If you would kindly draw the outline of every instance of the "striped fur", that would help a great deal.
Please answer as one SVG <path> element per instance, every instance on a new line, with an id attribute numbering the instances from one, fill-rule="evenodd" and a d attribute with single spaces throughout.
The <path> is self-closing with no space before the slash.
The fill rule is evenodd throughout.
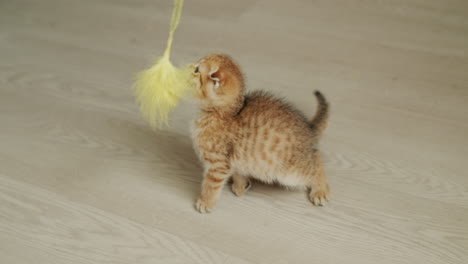
<path id="1" fill-rule="evenodd" d="M 192 128 L 193 143 L 199 157 L 205 168 L 200 196 L 195 207 L 201 212 L 208 212 L 213 208 L 221 192 L 222 187 L 231 176 L 233 180 L 232 190 L 237 195 L 243 195 L 251 185 L 249 179 L 253 178 L 268 183 L 277 182 L 289 188 L 309 188 L 309 199 L 316 205 L 323 205 L 329 194 L 329 187 L 323 171 L 323 165 L 317 146 L 319 138 L 326 126 L 329 106 L 321 92 L 315 92 L 318 102 L 317 112 L 310 122 L 294 107 L 267 93 L 261 91 L 245 94 L 243 77 L 239 68 L 230 57 L 220 54 L 213 54 L 202 59 L 195 65 L 193 76 L 197 96 L 201 101 L 201 112 L 194 122 Z"/>

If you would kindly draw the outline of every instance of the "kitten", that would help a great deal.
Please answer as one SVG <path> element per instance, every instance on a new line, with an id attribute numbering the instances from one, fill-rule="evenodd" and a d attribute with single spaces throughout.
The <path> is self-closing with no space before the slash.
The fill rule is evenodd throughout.
<path id="1" fill-rule="evenodd" d="M 204 167 L 204 171 L 201 194 L 196 203 L 197 210 L 204 213 L 212 210 L 225 183 L 232 177 L 232 191 L 238 196 L 244 194 L 251 186 L 250 177 L 268 183 L 276 182 L 287 187 L 304 187 L 309 189 L 309 198 L 314 205 L 323 205 L 329 194 L 329 187 L 324 174 L 321 156 L 317 149 L 318 140 L 326 126 L 328 114 L 328 104 L 321 92 L 315 91 L 318 102 L 318 111 L 310 122 L 293 107 L 264 92 L 255 92 L 244 95 L 244 79 L 239 67 L 229 56 L 221 54 L 213 54 L 203 58 L 194 66 L 193 79 L 196 97 L 201 100 L 201 111 L 198 118 L 193 122 L 192 133 L 194 147 Z"/>

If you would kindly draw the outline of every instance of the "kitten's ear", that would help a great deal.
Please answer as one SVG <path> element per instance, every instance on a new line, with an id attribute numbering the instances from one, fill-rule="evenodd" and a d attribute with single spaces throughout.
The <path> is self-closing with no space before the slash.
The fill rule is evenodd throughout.
<path id="1" fill-rule="evenodd" d="M 219 71 L 219 67 L 215 67 L 208 74 L 210 79 L 214 81 L 215 85 L 215 89 L 219 88 L 221 75 Z"/>

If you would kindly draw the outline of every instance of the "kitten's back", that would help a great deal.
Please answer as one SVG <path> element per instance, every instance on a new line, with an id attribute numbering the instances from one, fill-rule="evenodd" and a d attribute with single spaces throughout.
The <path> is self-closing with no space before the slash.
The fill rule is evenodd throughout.
<path id="1" fill-rule="evenodd" d="M 311 154 L 313 153 L 317 140 L 306 117 L 292 106 L 284 101 L 265 92 L 258 91 L 251 93 L 246 96 L 244 107 L 240 111 L 237 116 L 237 133 L 236 142 L 234 142 L 234 163 L 238 170 L 247 174 L 254 175 L 262 181 L 271 182 L 275 181 L 280 174 L 289 173 L 291 169 L 304 167 L 305 164 L 311 161 Z"/>
<path id="2" fill-rule="evenodd" d="M 241 126 L 246 126 L 252 129 L 258 128 L 259 129 L 269 129 L 285 135 L 293 135 L 298 136 L 313 137 L 311 126 L 304 114 L 283 99 L 274 96 L 268 92 L 260 91 L 256 91 L 246 94 L 244 106 L 241 110 L 238 115 Z"/>

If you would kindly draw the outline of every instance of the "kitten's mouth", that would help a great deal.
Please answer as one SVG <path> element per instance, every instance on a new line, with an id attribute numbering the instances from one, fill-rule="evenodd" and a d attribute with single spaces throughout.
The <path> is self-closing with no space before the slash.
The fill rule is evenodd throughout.
<path id="1" fill-rule="evenodd" d="M 200 89 L 200 85 L 196 82 L 198 81 L 197 79 L 197 75 L 196 77 L 194 73 L 194 76 L 191 78 L 189 83 L 192 89 L 195 96 L 196 97 L 200 97 L 201 92 Z"/>

